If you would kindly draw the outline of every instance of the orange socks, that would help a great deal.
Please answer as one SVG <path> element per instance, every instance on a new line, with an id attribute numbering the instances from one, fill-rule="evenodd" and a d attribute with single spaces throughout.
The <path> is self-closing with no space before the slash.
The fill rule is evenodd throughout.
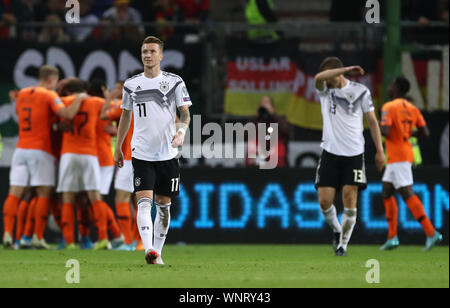
<path id="1" fill-rule="evenodd" d="M 50 203 L 49 199 L 45 197 L 38 197 L 36 205 L 35 214 L 35 232 L 34 232 L 37 236 L 40 241 L 43 237 L 47 223 L 49 211 L 49 207 Z"/>
<path id="2" fill-rule="evenodd" d="M 22 200 L 19 205 L 19 207 L 17 217 L 17 221 L 16 236 L 15 234 L 16 242 L 20 240 L 23 234 L 26 222 L 27 217 L 27 213 L 29 205 L 29 202 Z"/>
<path id="3" fill-rule="evenodd" d="M 431 222 L 427 216 L 424 209 L 423 205 L 419 198 L 418 199 L 417 195 L 412 195 L 407 201 L 406 199 L 406 203 L 411 212 L 416 220 L 421 224 L 428 238 L 434 236 L 434 232 L 435 230 Z"/>
<path id="4" fill-rule="evenodd" d="M 61 212 L 62 210 L 62 206 L 59 201 L 58 198 L 53 198 L 51 201 L 51 211 L 54 218 L 59 228 L 62 230 L 62 226 L 61 217 L 62 213 Z"/>
<path id="5" fill-rule="evenodd" d="M 62 207 L 62 232 L 66 245 L 67 245 L 71 244 L 75 242 L 75 238 L 74 234 L 75 226 L 74 205 L 71 203 L 64 203 Z"/>
<path id="6" fill-rule="evenodd" d="M 388 224 L 388 239 L 392 239 L 393 238 L 397 235 L 398 221 L 398 208 L 397 203 L 395 197 L 390 197 L 390 198 L 383 199 L 385 208 L 386 216 Z"/>
<path id="7" fill-rule="evenodd" d="M 130 204 L 127 202 L 117 203 L 116 206 L 117 220 L 121 231 L 124 236 L 125 240 L 125 244 L 130 245 L 133 241 L 133 237 L 132 226 L 131 215 Z"/>
<path id="8" fill-rule="evenodd" d="M 107 217 L 106 208 L 107 206 L 103 201 L 99 200 L 93 203 L 92 206 L 93 213 L 94 223 L 97 229 L 98 235 L 98 241 L 102 241 L 103 240 L 108 239 L 107 228 Z"/>
<path id="9" fill-rule="evenodd" d="M 90 235 L 90 228 L 92 220 L 91 210 L 90 207 L 84 208 L 82 210 L 80 206 L 77 207 L 78 217 L 78 223 L 80 235 L 83 237 L 86 237 Z"/>
<path id="10" fill-rule="evenodd" d="M 37 197 L 36 197 L 31 200 L 31 201 L 29 205 L 27 214 L 26 219 L 25 227 L 23 235 L 29 238 L 31 238 L 33 234 L 35 226 L 35 208 L 36 210 Z"/>
<path id="11" fill-rule="evenodd" d="M 119 238 L 122 234 L 118 225 L 115 219 L 114 213 L 110 207 L 105 203 L 105 210 L 107 214 L 107 218 L 108 230 L 110 230 L 114 239 Z"/>
<path id="12" fill-rule="evenodd" d="M 9 195 L 4 203 L 3 208 L 4 233 L 7 232 L 12 236 L 13 236 L 13 232 L 16 218 L 18 210 L 20 199 L 17 197 L 13 195 Z"/>

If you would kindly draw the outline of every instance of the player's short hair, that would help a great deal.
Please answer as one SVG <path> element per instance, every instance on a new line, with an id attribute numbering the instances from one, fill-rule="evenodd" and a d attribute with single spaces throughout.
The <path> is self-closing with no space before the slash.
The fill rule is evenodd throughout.
<path id="1" fill-rule="evenodd" d="M 165 50 L 164 49 L 164 42 L 160 39 L 154 36 L 149 36 L 145 38 L 142 44 L 142 45 L 147 44 L 154 43 L 159 45 L 161 51 Z"/>
<path id="2" fill-rule="evenodd" d="M 410 84 L 409 80 L 403 77 L 397 77 L 394 82 L 397 88 L 402 96 L 406 95 L 409 92 L 410 88 Z"/>
<path id="3" fill-rule="evenodd" d="M 64 87 L 64 92 L 69 93 L 67 94 L 81 93 L 87 91 L 87 83 L 84 81 L 78 78 L 74 78 L 70 80 L 69 80 L 65 86 Z"/>
<path id="4" fill-rule="evenodd" d="M 320 64 L 319 68 L 319 72 L 321 72 L 327 70 L 340 68 L 344 67 L 344 65 L 342 61 L 337 57 L 328 57 Z"/>
<path id="5" fill-rule="evenodd" d="M 39 81 L 46 81 L 53 77 L 59 77 L 59 71 L 56 67 L 48 65 L 43 65 L 45 66 L 40 67 L 38 77 Z"/>

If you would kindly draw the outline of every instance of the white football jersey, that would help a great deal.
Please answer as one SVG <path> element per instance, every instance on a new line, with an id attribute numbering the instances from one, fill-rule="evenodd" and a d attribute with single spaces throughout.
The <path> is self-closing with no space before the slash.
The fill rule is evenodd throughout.
<path id="1" fill-rule="evenodd" d="M 317 91 L 319 92 L 323 122 L 323 131 L 321 147 L 326 151 L 334 155 L 350 157 L 362 154 L 365 150 L 365 140 L 363 134 L 364 129 L 363 118 L 364 113 L 374 111 L 374 108 L 370 91 L 367 87 L 361 84 L 347 80 L 347 84 L 341 89 L 331 89 L 326 88 L 322 91 Z"/>
<path id="2" fill-rule="evenodd" d="M 123 90 L 123 96 L 122 109 L 128 110 L 132 110 L 134 115 L 134 128 L 133 137 L 131 142 L 132 156 L 137 159 L 148 161 L 163 161 L 170 160 L 176 157 L 178 153 L 178 149 L 172 147 L 171 143 L 173 138 L 176 133 L 176 111 L 178 107 L 192 105 L 191 100 L 184 81 L 178 75 L 162 71 L 159 75 L 153 78 L 148 78 L 142 73 L 126 80 Z"/>

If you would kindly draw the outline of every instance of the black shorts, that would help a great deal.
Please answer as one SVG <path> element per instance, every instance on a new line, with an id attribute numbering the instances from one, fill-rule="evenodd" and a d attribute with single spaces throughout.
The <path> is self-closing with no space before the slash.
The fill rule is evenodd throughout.
<path id="1" fill-rule="evenodd" d="M 337 190 L 346 185 L 358 186 L 361 191 L 367 187 L 367 181 L 365 167 L 364 154 L 352 157 L 338 156 L 325 151 L 323 152 L 317 168 L 315 184 L 316 188 L 321 187 L 333 187 Z"/>
<path id="2" fill-rule="evenodd" d="M 132 162 L 134 173 L 134 190 L 135 192 L 147 190 L 152 190 L 155 194 L 172 198 L 178 196 L 180 185 L 180 168 L 178 159 L 175 158 L 167 161 L 145 161 L 132 158 Z"/>

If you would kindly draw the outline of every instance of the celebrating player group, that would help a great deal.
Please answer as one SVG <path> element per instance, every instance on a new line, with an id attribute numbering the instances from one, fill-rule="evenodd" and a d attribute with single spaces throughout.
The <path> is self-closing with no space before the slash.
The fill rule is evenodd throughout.
<path id="1" fill-rule="evenodd" d="M 191 100 L 184 82 L 179 76 L 161 70 L 160 65 L 163 58 L 164 44 L 160 39 L 151 36 L 142 41 L 141 54 L 144 70 L 109 91 L 101 81 L 86 82 L 74 77 L 59 81 L 59 70 L 50 66 L 41 66 L 37 86 L 22 89 L 17 95 L 16 106 L 19 122 L 19 140 L 12 160 L 9 195 L 3 206 L 4 232 L 2 244 L 6 247 L 50 249 L 44 238 L 48 217 L 52 213 L 61 230 L 63 240 L 59 249 L 75 249 L 75 225 L 77 217 L 81 249 L 96 249 L 143 250 L 147 264 L 164 264 L 161 255 L 170 224 L 170 210 L 173 200 L 179 193 L 181 178 L 177 156 L 190 123 Z M 427 236 L 426 249 L 430 249 L 442 240 L 442 236 L 432 226 L 419 199 L 412 191 L 411 148 L 409 141 L 415 127 L 419 128 L 417 135 L 428 135 L 425 122 L 417 109 L 403 97 L 407 91 L 404 79 L 397 79 L 392 86 L 393 101 L 384 105 L 380 129 L 369 89 L 363 85 L 346 79 L 346 75 L 364 75 L 364 70 L 360 66 L 345 67 L 339 58 L 327 58 L 321 65 L 314 83 L 319 94 L 323 119 L 322 156 L 317 169 L 316 184 L 321 212 L 334 233 L 333 245 L 336 256 L 346 256 L 351 236 L 356 223 L 358 192 L 366 187 L 364 150 L 365 146 L 363 116 L 366 117 L 376 149 L 375 163 L 380 171 L 385 170 L 383 178 L 383 195 L 389 227 L 388 241 L 381 249 L 388 250 L 399 246 L 396 225 L 397 214 L 394 192 L 399 191 L 416 219 L 421 223 Z M 338 190 L 342 190 L 344 209 L 341 223 L 337 217 L 335 197 Z M 110 191 L 114 179 L 115 213 L 103 199 Z M 91 226 L 95 226 L 97 237 L 95 245 L 91 240 Z M 382 140 L 382 134 L 386 137 L 387 165 Z M 111 136 L 117 136 L 114 152 L 111 143 Z M 156 219 L 152 220 L 151 209 L 156 206 Z"/>

